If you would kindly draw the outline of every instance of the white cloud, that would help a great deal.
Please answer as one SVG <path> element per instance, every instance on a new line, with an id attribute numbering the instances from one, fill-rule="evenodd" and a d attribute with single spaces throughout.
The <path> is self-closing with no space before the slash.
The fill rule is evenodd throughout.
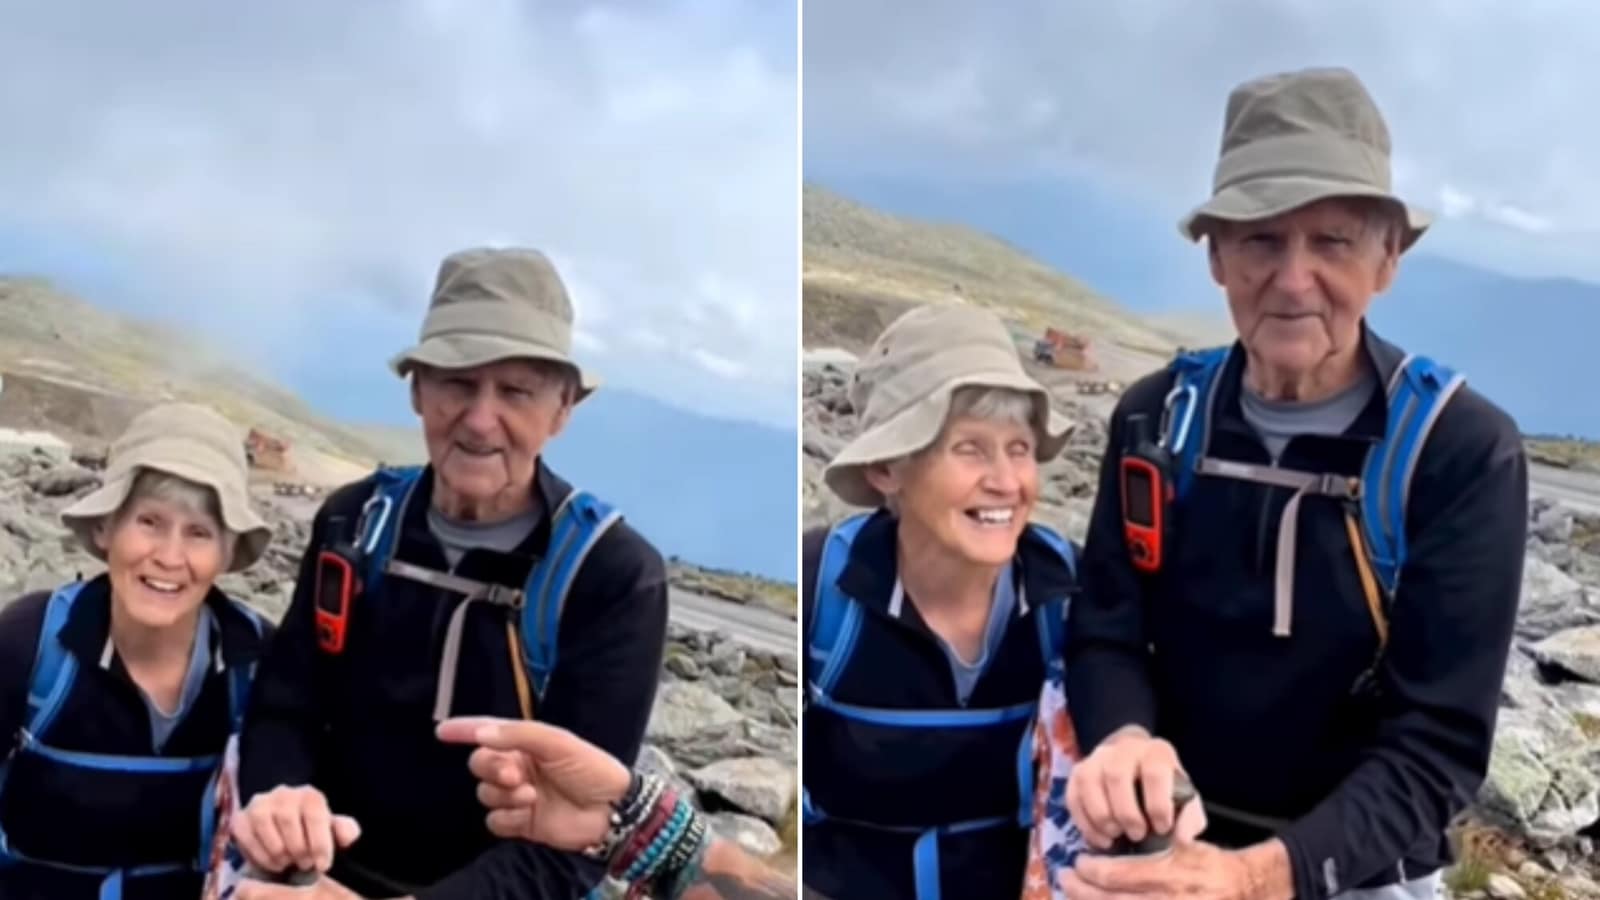
<path id="1" fill-rule="evenodd" d="M 1449 185 L 1442 185 L 1439 191 L 1440 211 L 1444 217 L 1460 219 L 1473 219 L 1502 226 L 1530 234 L 1546 234 L 1558 229 L 1550 219 L 1509 204 L 1483 200 L 1469 195 Z"/>
<path id="2" fill-rule="evenodd" d="M 702 366 L 713 373 L 730 380 L 742 378 L 748 374 L 748 369 L 744 364 L 701 348 L 693 348 L 689 350 L 689 355 Z"/>
<path id="3" fill-rule="evenodd" d="M 1594 164 L 1600 120 L 1585 113 L 1600 75 L 1600 11 L 1583 4 L 1541 0 L 1515 4 L 1463 3 L 1447 0 L 1321 2 L 1317 0 L 1121 0 L 1115 3 L 1059 3 L 1052 0 L 1012 0 L 1001 15 L 989 6 L 960 0 L 807 0 L 805 8 L 805 161 L 807 172 L 824 177 L 902 176 L 960 183 L 1080 175 L 1176 216 L 1200 201 L 1209 189 L 1227 94 L 1237 83 L 1252 76 L 1310 66 L 1342 65 L 1357 71 L 1388 119 L 1395 150 L 1395 183 L 1406 195 L 1440 203 L 1449 226 L 1430 245 L 1462 235 L 1481 244 L 1507 237 L 1506 255 L 1560 255 L 1567 267 L 1593 266 L 1591 247 L 1600 228 L 1600 167 Z"/>
<path id="4" fill-rule="evenodd" d="M 793 19 L 723 0 L 588 7 L 569 2 L 399 0 L 222 5 L 196 0 L 116 6 L 78 2 L 37 4 L 0 0 L 0 83 L 27 88 L 0 92 L 0 121 L 8 122 L 6 164 L 0 168 L 0 230 L 67 235 L 84 250 L 133 260 L 150 293 L 209 317 L 219 327 L 269 341 L 263 353 L 287 367 L 315 364 L 315 343 L 305 338 L 332 295 L 371 305 L 370 316 L 410 332 L 420 320 L 440 257 L 465 245 L 516 243 L 541 247 L 557 259 L 574 297 L 584 353 L 613 354 L 642 323 L 661 345 L 603 359 L 608 381 L 670 398 L 698 397 L 717 413 L 792 423 L 798 265 L 797 104 Z M 732 369 L 762 375 L 715 392 L 684 390 Z M 705 328 L 675 312 L 699 305 L 710 311 Z M 394 347 L 370 347 L 375 369 Z"/>

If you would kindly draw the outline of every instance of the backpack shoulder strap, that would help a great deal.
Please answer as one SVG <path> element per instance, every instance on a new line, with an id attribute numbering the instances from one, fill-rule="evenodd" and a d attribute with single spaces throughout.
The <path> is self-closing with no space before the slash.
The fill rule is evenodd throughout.
<path id="1" fill-rule="evenodd" d="M 1038 610 L 1039 635 L 1042 658 L 1048 668 L 1054 660 L 1061 658 L 1065 648 L 1065 631 L 1069 600 L 1065 597 L 1048 597 Z M 1029 530 L 1058 555 L 1075 578 L 1077 573 L 1077 553 L 1074 544 L 1052 528 L 1031 524 Z"/>
<path id="2" fill-rule="evenodd" d="M 547 552 L 533 567 L 525 584 L 522 637 L 524 654 L 535 697 L 541 699 L 556 664 L 559 626 L 565 603 L 586 557 L 609 529 L 622 518 L 622 513 L 606 502 L 585 491 L 573 489 L 553 515 Z"/>
<path id="3" fill-rule="evenodd" d="M 356 546 L 364 561 L 362 576 L 364 587 L 369 588 L 381 579 L 384 565 L 394 551 L 406 502 L 424 470 L 419 466 L 379 468 L 374 476 L 374 489 L 362 509 L 356 532 Z"/>
<path id="4" fill-rule="evenodd" d="M 77 581 L 58 588 L 48 599 L 38 638 L 35 662 L 30 678 L 27 700 L 27 729 L 35 739 L 40 739 L 50 727 L 75 679 L 77 671 L 77 661 L 59 640 L 59 633 L 66 622 L 83 586 L 83 582 Z"/>
<path id="5" fill-rule="evenodd" d="M 1166 397 L 1160 431 L 1163 444 L 1174 457 L 1173 473 L 1175 494 L 1183 496 L 1192 482 L 1198 462 L 1206 446 L 1212 413 L 1212 402 L 1217 376 L 1227 361 L 1231 347 L 1220 346 L 1204 349 L 1180 352 L 1169 366 L 1174 372 L 1173 386 Z"/>
<path id="6" fill-rule="evenodd" d="M 249 695 L 258 664 L 254 660 L 246 665 L 229 666 L 228 670 L 231 734 L 237 734 L 242 731 Z M 258 639 L 265 635 L 265 621 L 262 615 L 248 604 L 235 598 L 228 597 L 231 607 L 248 621 L 253 628 Z"/>
<path id="7" fill-rule="evenodd" d="M 1375 574 L 1390 599 L 1395 595 L 1406 553 L 1405 523 L 1410 484 L 1429 433 L 1452 396 L 1466 382 L 1463 375 L 1428 358 L 1409 354 L 1396 369 L 1387 387 L 1388 415 L 1384 439 L 1370 449 L 1364 465 L 1361 504 L 1362 528 Z"/>
<path id="8" fill-rule="evenodd" d="M 807 652 L 813 665 L 821 665 L 816 678 L 810 686 L 811 699 L 828 699 L 854 649 L 860 626 L 861 612 L 859 605 L 837 586 L 837 581 L 847 564 L 853 543 L 870 514 L 859 513 L 836 524 L 830 531 L 824 543 L 818 568 L 813 621 L 808 638 Z"/>

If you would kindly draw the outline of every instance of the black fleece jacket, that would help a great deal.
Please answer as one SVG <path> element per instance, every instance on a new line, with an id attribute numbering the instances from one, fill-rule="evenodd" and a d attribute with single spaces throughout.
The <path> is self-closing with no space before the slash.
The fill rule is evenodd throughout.
<path id="1" fill-rule="evenodd" d="M 1084 592 L 1071 611 L 1068 658 L 1069 706 L 1086 753 L 1117 728 L 1134 722 L 1171 741 L 1205 800 L 1284 822 L 1278 829 L 1252 828 L 1213 814 L 1209 839 L 1229 847 L 1277 835 L 1288 847 L 1298 897 L 1311 898 L 1426 874 L 1451 860 L 1444 827 L 1473 798 L 1485 774 L 1519 597 L 1527 514 L 1527 464 L 1517 426 L 1507 414 L 1466 385 L 1448 402 L 1425 445 L 1412 482 L 1406 524 L 1408 552 L 1391 612 L 1388 650 L 1378 672 L 1378 697 L 1353 699 L 1349 688 L 1372 661 L 1378 644 L 1338 500 L 1307 495 L 1301 502 L 1291 635 L 1271 634 L 1278 521 L 1291 489 L 1198 476 L 1187 500 L 1171 509 L 1165 572 L 1145 576 L 1132 567 L 1122 531 L 1117 465 L 1128 418 L 1138 412 L 1157 422 L 1173 375 L 1166 368 L 1133 384 L 1115 408 L 1084 557 Z M 1299 436 L 1289 443 L 1279 464 L 1284 468 L 1357 474 L 1365 448 L 1383 433 L 1388 400 L 1380 390 L 1344 436 Z M 1242 352 L 1236 347 L 1220 379 L 1209 454 L 1267 464 L 1269 455 L 1239 411 Z M 1365 359 L 1386 383 L 1404 353 L 1363 328 Z"/>
<path id="2" fill-rule="evenodd" d="M 410 895 L 425 900 L 580 898 L 601 878 L 601 869 L 580 856 L 491 835 L 467 763 L 471 749 L 438 741 L 432 711 L 449 618 L 462 597 L 403 578 L 385 578 L 378 592 L 359 596 L 351 613 L 346 649 L 337 660 L 321 656 L 314 627 L 314 558 L 331 539 L 329 520 L 342 520 L 350 531 L 373 487 L 371 477 L 334 492 L 316 515 L 291 605 L 257 679 L 241 748 L 240 788 L 243 801 L 274 786 L 311 784 L 324 792 L 335 812 L 356 817 L 364 834 L 336 860 L 333 876 L 366 897 Z M 625 762 L 637 758 L 655 697 L 665 644 L 668 600 L 664 561 L 656 550 L 623 520 L 609 529 L 586 559 L 561 617 L 557 663 L 534 718 L 569 729 Z M 452 715 L 521 716 L 503 609 L 476 602 L 465 618 Z M 462 557 L 454 572 L 463 577 L 521 587 L 534 558 L 546 552 L 551 523 L 547 514 L 522 546 L 510 554 L 475 548 Z M 442 571 L 449 570 L 443 550 L 427 526 L 432 471 L 423 472 L 403 522 L 395 558 Z M 546 511 L 555 509 L 571 487 L 540 463 L 535 488 Z"/>

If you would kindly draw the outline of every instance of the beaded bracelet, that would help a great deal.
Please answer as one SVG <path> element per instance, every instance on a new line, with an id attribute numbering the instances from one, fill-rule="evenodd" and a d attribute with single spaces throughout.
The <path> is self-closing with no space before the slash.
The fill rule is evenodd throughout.
<path id="1" fill-rule="evenodd" d="M 709 842 L 708 822 L 693 806 L 688 798 L 675 796 L 662 803 L 663 810 L 670 808 L 672 813 L 666 822 L 636 855 L 632 856 L 620 876 L 629 886 L 625 895 L 630 900 L 648 895 L 660 898 L 677 896 L 692 883 L 703 853 Z"/>
<path id="2" fill-rule="evenodd" d="M 609 860 L 608 873 L 611 877 L 627 881 L 626 873 L 655 840 L 669 823 L 676 798 L 675 792 L 667 788 L 658 801 L 650 808 L 646 817 L 633 828 L 627 839 L 617 850 Z"/>
<path id="3" fill-rule="evenodd" d="M 659 868 L 671 846 L 679 839 L 689 824 L 692 807 L 686 802 L 677 802 L 672 805 L 670 816 L 665 824 L 640 854 L 635 858 L 622 875 L 622 880 L 629 883 L 642 883 Z"/>
<path id="4" fill-rule="evenodd" d="M 698 879 L 711 839 L 707 820 L 698 814 L 693 814 L 690 828 L 674 847 L 666 863 L 652 880 L 657 882 L 654 886 L 653 895 L 661 900 L 674 900 L 684 894 Z"/>
<path id="5" fill-rule="evenodd" d="M 585 850 L 585 854 L 607 860 L 607 875 L 628 885 L 625 898 L 645 897 L 647 892 L 665 897 L 677 897 L 693 882 L 709 843 L 709 825 L 690 800 L 654 776 L 636 776 L 628 792 L 615 804 L 607 837 Z"/>
<path id="6" fill-rule="evenodd" d="M 631 778 L 629 787 L 622 797 L 612 805 L 607 834 L 600 840 L 581 851 L 584 855 L 595 860 L 607 860 L 614 856 L 618 848 L 634 830 L 644 816 L 652 810 L 664 786 L 659 777 L 635 774 Z"/>

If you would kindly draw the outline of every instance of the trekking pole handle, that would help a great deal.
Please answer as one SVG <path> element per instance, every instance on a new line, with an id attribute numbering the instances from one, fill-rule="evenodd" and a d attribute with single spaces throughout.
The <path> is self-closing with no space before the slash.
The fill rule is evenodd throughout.
<path id="1" fill-rule="evenodd" d="M 1147 825 L 1147 832 L 1143 840 L 1133 841 L 1124 836 L 1119 836 L 1114 842 L 1109 854 L 1119 856 L 1135 856 L 1156 855 L 1170 851 L 1177 826 L 1177 821 L 1189 803 L 1196 799 L 1197 792 L 1187 777 L 1180 772 L 1176 774 L 1172 795 L 1174 825 L 1168 833 L 1158 833 Z M 1142 782 L 1135 781 L 1136 799 L 1142 812 L 1145 808 Z"/>
<path id="2" fill-rule="evenodd" d="M 303 869 L 294 867 L 278 872 L 266 871 L 248 863 L 241 874 L 245 878 L 266 883 L 304 888 L 310 888 L 319 882 L 322 875 L 314 869 Z"/>

